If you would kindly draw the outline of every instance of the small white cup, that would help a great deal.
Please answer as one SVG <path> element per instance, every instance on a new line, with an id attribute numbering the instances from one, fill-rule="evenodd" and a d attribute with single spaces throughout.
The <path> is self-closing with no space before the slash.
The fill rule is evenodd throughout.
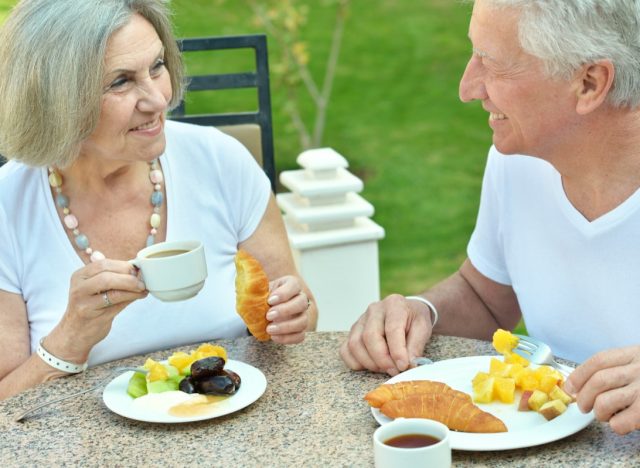
<path id="1" fill-rule="evenodd" d="M 443 424 L 434 420 L 414 418 L 396 418 L 395 420 L 381 426 L 373 434 L 375 468 L 416 468 L 420 467 L 441 468 L 450 467 L 452 462 L 449 429 Z M 434 444 L 416 448 L 400 448 L 388 445 L 384 443 L 393 438 L 411 434 L 416 434 L 430 436 L 440 440 Z"/>
<path id="2" fill-rule="evenodd" d="M 144 283 L 151 294 L 162 301 L 168 302 L 186 300 L 196 295 L 203 287 L 207 274 L 207 270 L 203 243 L 199 241 L 175 241 L 155 244 L 139 251 L 135 259 L 129 262 L 140 269 Z"/>

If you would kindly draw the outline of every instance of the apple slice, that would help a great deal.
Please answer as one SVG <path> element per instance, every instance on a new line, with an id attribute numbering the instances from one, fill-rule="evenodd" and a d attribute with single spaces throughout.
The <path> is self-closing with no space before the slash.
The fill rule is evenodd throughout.
<path id="1" fill-rule="evenodd" d="M 549 421 L 553 419 L 566 411 L 567 407 L 561 400 L 558 399 L 547 402 L 537 411 L 541 414 Z"/>
<path id="2" fill-rule="evenodd" d="M 533 391 L 529 390 L 522 392 L 518 407 L 518 411 L 529 411 L 530 409 L 528 402 L 529 399 L 533 393 Z"/>

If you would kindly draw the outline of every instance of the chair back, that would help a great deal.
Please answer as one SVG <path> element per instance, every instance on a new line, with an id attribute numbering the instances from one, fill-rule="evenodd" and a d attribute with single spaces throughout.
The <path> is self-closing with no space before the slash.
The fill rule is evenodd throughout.
<path id="1" fill-rule="evenodd" d="M 189 75 L 185 99 L 176 107 L 169 117 L 173 120 L 201 125 L 214 126 L 242 142 L 260 164 L 271 181 L 272 192 L 276 192 L 276 182 L 270 93 L 267 42 L 265 34 L 233 36 L 190 38 L 178 39 L 178 45 L 184 54 L 199 51 L 217 51 L 227 49 L 253 49 L 255 57 L 255 69 L 251 71 L 197 75 Z M 190 93 L 209 90 L 227 90 L 254 87 L 257 91 L 257 110 L 222 113 L 207 113 L 189 114 L 187 107 Z"/>

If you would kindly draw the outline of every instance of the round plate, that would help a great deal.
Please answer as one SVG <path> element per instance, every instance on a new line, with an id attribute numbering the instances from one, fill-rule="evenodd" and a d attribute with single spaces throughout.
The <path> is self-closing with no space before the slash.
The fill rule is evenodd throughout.
<path id="1" fill-rule="evenodd" d="M 113 379 L 105 388 L 103 392 L 103 400 L 107 407 L 115 413 L 128 418 L 140 421 L 159 423 L 181 423 L 211 419 L 232 413 L 248 406 L 261 397 L 265 390 L 267 383 L 266 378 L 260 370 L 243 362 L 232 360 L 228 360 L 225 364 L 225 368 L 238 374 L 241 378 L 241 386 L 235 394 L 224 400 L 212 406 L 210 411 L 205 414 L 192 417 L 178 417 L 170 415 L 167 411 L 151 410 L 141 405 L 134 404 L 134 400 L 127 392 L 128 383 L 133 373 L 132 371 L 126 372 Z"/>
<path id="2" fill-rule="evenodd" d="M 503 433 L 481 434 L 451 431 L 451 447 L 458 450 L 483 451 L 514 449 L 539 445 L 561 439 L 579 431 L 588 425 L 594 418 L 593 413 L 582 414 L 575 403 L 570 404 L 566 412 L 549 422 L 539 413 L 532 411 L 518 412 L 517 408 L 520 392 L 517 390 L 515 402 L 510 404 L 495 402 L 488 404 L 477 404 L 481 409 L 490 413 L 501 419 L 507 427 L 508 432 Z M 390 379 L 385 383 L 392 383 L 409 380 L 431 380 L 443 382 L 456 389 L 472 395 L 472 379 L 478 371 L 488 372 L 491 358 L 496 356 L 474 356 L 440 361 L 408 370 Z M 375 408 L 371 408 L 374 418 L 382 425 L 392 420 Z M 539 367 L 533 364 L 532 368 Z"/>

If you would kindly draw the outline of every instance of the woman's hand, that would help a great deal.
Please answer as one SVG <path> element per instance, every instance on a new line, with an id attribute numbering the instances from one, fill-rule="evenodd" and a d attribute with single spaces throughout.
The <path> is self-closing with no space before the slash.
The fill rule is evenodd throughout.
<path id="1" fill-rule="evenodd" d="M 266 330 L 274 342 L 285 344 L 301 343 L 310 324 L 310 309 L 315 307 L 314 300 L 305 291 L 300 280 L 295 276 L 287 275 L 270 282 L 270 293 L 268 302 L 271 307 L 266 316 L 267 320 L 271 321 Z"/>
<path id="2" fill-rule="evenodd" d="M 85 362 L 92 347 L 106 337 L 110 331 L 112 322 L 116 315 L 130 303 L 147 295 L 144 283 L 138 278 L 136 268 L 126 261 L 105 259 L 87 264 L 75 272 L 71 278 L 68 304 L 65 313 L 60 322 L 46 339 L 46 349 L 53 354 L 74 362 Z"/>
<path id="3" fill-rule="evenodd" d="M 570 375 L 565 384 L 565 390 L 577 399 L 577 403 L 582 412 L 587 412 L 593 409 L 597 419 L 601 421 L 608 421 L 613 431 L 619 434 L 625 434 L 640 429 L 640 345 L 608 350 L 596 354 L 581 365 Z"/>
<path id="4" fill-rule="evenodd" d="M 381 301 L 372 303 L 351 328 L 348 338 L 341 346 L 340 353 L 342 358 L 348 367 L 354 370 L 361 370 L 366 369 L 376 372 L 385 372 L 393 376 L 409 367 L 411 359 L 421 356 L 432 331 L 430 312 L 426 306 L 416 301 L 411 301 L 398 294 L 394 294 L 387 297 Z"/>

